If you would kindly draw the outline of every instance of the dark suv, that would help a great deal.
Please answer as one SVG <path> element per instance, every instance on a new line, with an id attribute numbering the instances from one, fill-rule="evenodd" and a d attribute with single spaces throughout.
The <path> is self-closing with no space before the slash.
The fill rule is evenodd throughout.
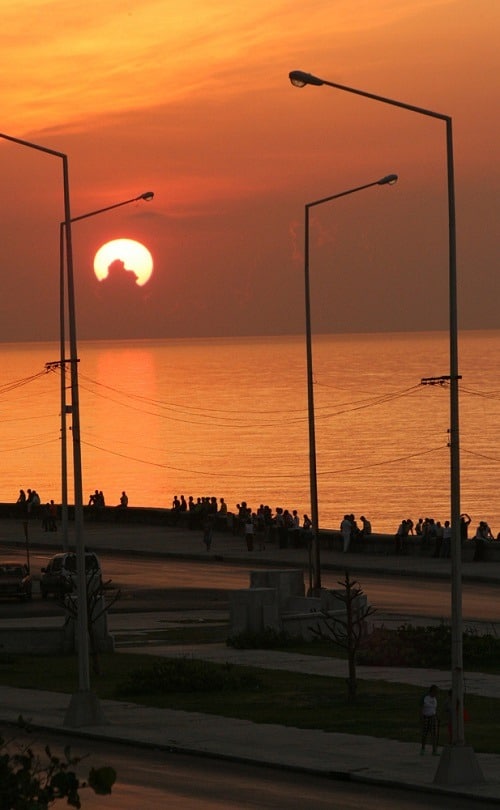
<path id="1" fill-rule="evenodd" d="M 76 552 L 65 552 L 54 555 L 46 566 L 41 569 L 40 587 L 42 598 L 47 598 L 50 592 L 60 596 L 76 591 Z M 87 583 L 95 587 L 101 584 L 102 580 L 100 561 L 94 552 L 85 552 L 85 564 Z"/>

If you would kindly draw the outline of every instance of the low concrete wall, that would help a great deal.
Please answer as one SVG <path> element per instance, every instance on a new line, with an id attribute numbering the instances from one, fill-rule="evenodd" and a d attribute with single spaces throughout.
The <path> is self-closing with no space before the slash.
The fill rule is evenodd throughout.
<path id="1" fill-rule="evenodd" d="M 68 616 L 66 620 L 62 617 L 60 626 L 45 626 L 13 628 L 6 627 L 0 629 L 0 653 L 43 655 L 73 654 L 78 648 L 78 630 L 75 618 Z M 100 653 L 114 651 L 114 638 L 108 633 L 107 615 L 105 611 L 95 622 L 93 626 L 93 633 L 95 641 L 96 651 Z"/>
<path id="2" fill-rule="evenodd" d="M 67 626 L 65 627 L 25 628 L 1 628 L 0 633 L 0 654 L 57 655 L 72 652 L 73 643 L 71 632 Z"/>
<path id="3" fill-rule="evenodd" d="M 323 590 L 319 597 L 306 597 L 302 570 L 274 570 L 250 571 L 250 586 L 247 590 L 242 589 L 230 592 L 229 638 L 246 634 L 258 635 L 268 630 L 307 640 L 312 640 L 317 637 L 318 627 L 329 636 L 328 626 L 332 621 L 345 619 L 346 614 L 345 607 L 335 595 L 336 591 Z M 360 610 L 367 605 L 366 595 L 357 599 L 356 609 Z"/>
<path id="4" fill-rule="evenodd" d="M 11 628 L 1 628 L 0 633 L 0 654 L 47 655 L 53 655 L 70 654 L 76 651 L 77 647 L 74 630 L 73 621 L 61 627 Z M 110 634 L 97 639 L 97 652 L 114 652 L 114 639 Z"/>
<path id="5" fill-rule="evenodd" d="M 247 633 L 259 634 L 268 628 L 280 633 L 281 625 L 277 591 L 273 588 L 255 588 L 251 589 L 231 591 L 229 597 L 229 637 L 236 636 Z"/>
<path id="6" fill-rule="evenodd" d="M 396 555 L 395 534 L 375 533 L 367 537 L 350 543 L 349 553 L 362 553 L 382 555 Z M 412 534 L 404 542 L 402 556 L 411 556 L 432 557 L 434 553 L 434 544 L 422 545 L 421 537 Z M 343 552 L 343 539 L 339 530 L 320 530 L 319 535 L 321 546 L 324 550 L 333 550 Z M 500 562 L 500 541 L 489 541 L 484 544 L 484 561 Z M 471 539 L 462 545 L 462 557 L 464 561 L 472 561 L 475 551 L 475 541 Z"/>
<path id="7" fill-rule="evenodd" d="M 302 597 L 305 595 L 304 576 L 302 569 L 290 569 L 286 570 L 254 570 L 250 572 L 250 589 L 274 589 L 277 594 L 278 602 L 280 609 L 283 609 L 291 597 Z"/>

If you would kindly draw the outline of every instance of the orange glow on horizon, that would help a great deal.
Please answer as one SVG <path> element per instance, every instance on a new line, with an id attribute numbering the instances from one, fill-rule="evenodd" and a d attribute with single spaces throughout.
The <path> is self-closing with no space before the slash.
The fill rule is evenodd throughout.
<path id="1" fill-rule="evenodd" d="M 99 337 L 96 297 L 105 298 L 91 271 L 95 246 L 123 233 L 152 248 L 156 275 L 142 296 L 133 324 L 134 335 L 178 335 L 283 334 L 302 330 L 303 203 L 397 172 L 401 180 L 391 194 L 356 195 L 316 214 L 312 232 L 325 233 L 324 244 L 312 243 L 311 267 L 318 304 L 315 326 L 320 332 L 446 328 L 447 217 L 445 136 L 443 122 L 326 87 L 293 88 L 288 80 L 289 70 L 301 69 L 338 83 L 453 117 L 460 321 L 464 328 L 494 328 L 497 324 L 499 133 L 498 99 L 500 4 L 492 0 L 318 0 L 307 8 L 298 0 L 260 0 L 244 5 L 228 0 L 188 0 L 180 6 L 171 0 L 144 0 L 140 4 L 103 0 L 95 10 L 81 0 L 3 0 L 2 87 L 2 131 L 63 152 L 69 156 L 72 212 L 99 209 L 151 187 L 155 191 L 155 206 L 130 206 L 75 225 L 74 236 L 80 334 Z M 20 317 L 13 306 L 2 309 L 0 339 L 56 338 L 57 320 L 50 306 L 57 298 L 58 245 L 53 226 L 64 218 L 59 165 L 50 157 L 0 141 L 2 248 L 5 301 L 25 301 L 27 288 L 41 305 Z M 116 317 L 116 332 L 131 325 L 108 311 L 109 322 Z"/>

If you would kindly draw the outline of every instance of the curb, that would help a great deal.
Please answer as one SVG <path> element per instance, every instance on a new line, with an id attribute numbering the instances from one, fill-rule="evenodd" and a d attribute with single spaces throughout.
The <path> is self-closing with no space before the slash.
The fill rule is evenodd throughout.
<path id="1" fill-rule="evenodd" d="M 428 794 L 451 796 L 490 804 L 496 800 L 492 797 L 479 795 L 461 786 L 454 787 L 405 781 L 360 773 L 360 769 L 346 770 L 326 770 L 309 766 L 267 761 L 256 757 L 248 757 L 198 749 L 180 745 L 164 744 L 142 740 L 134 740 L 114 735 L 96 733 L 47 724 L 27 722 L 31 728 L 70 737 L 77 737 L 84 740 L 92 740 L 131 747 L 162 751 L 170 753 L 239 764 L 320 777 L 327 780 L 376 785 L 390 789 L 403 790 Z M 2 723 L 11 727 L 18 726 L 14 721 L 0 719 Z"/>

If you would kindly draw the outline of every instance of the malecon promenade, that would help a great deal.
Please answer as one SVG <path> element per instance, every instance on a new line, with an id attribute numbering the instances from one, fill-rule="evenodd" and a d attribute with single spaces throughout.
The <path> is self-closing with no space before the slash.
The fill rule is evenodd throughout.
<path id="1" fill-rule="evenodd" d="M 276 725 L 262 725 L 240 720 L 206 715 L 201 713 L 151 709 L 128 702 L 103 701 L 106 724 L 70 730 L 84 738 L 126 742 L 165 750 L 167 757 L 179 752 L 295 770 L 334 778 L 443 793 L 487 801 L 500 801 L 500 756 L 483 754 L 476 755 L 486 782 L 470 785 L 441 786 L 432 783 L 439 759 L 430 756 L 419 757 L 418 728 L 414 744 L 366 736 L 297 729 Z M 132 509 L 124 520 L 85 521 L 85 543 L 96 551 L 138 556 L 223 560 L 250 567 L 264 565 L 307 569 L 307 548 L 278 548 L 273 542 L 263 551 L 247 552 L 243 537 L 216 530 L 211 553 L 207 554 L 202 542 L 202 532 L 169 525 L 163 514 L 154 526 L 144 520 L 146 516 L 141 510 L 133 516 Z M 322 552 L 322 564 L 326 570 L 342 571 L 347 563 L 351 572 L 358 577 L 365 571 L 443 580 L 443 587 L 449 587 L 449 561 L 410 553 L 396 556 L 389 536 L 386 552 L 356 551 L 342 554 L 338 535 L 330 549 L 327 537 Z M 263 667 L 287 669 L 345 678 L 345 662 L 271 651 L 235 650 L 221 644 L 172 646 L 132 647 L 127 650 L 159 656 L 188 656 Z M 65 732 L 64 721 L 69 695 L 0 686 L 0 723 L 14 724 L 20 714 L 29 719 L 34 727 Z M 449 684 L 449 673 L 434 670 L 360 667 L 357 676 L 418 685 L 436 682 L 445 690 Z M 15 517 L 0 517 L 0 548 L 4 552 L 23 554 L 26 546 L 22 521 Z M 463 562 L 464 581 L 500 583 L 500 563 L 493 561 Z M 39 520 L 29 525 L 29 547 L 34 550 L 45 549 L 55 552 L 61 549 L 60 531 L 44 533 Z M 467 677 L 469 691 L 500 700 L 500 677 L 471 672 Z M 0 621 L 0 639 L 2 628 L 13 622 L 7 619 Z M 71 544 L 72 526 L 70 522 L 69 539 Z"/>

